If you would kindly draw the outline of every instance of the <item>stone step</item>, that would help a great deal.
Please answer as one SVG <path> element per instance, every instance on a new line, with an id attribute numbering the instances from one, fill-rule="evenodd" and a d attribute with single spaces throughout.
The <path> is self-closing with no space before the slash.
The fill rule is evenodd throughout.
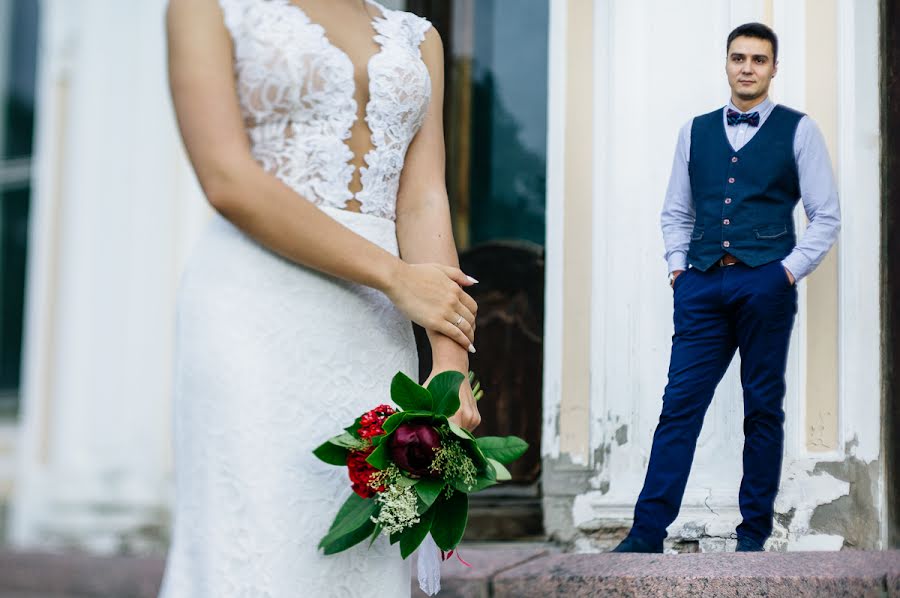
<path id="1" fill-rule="evenodd" d="M 628 554 L 548 555 L 508 569 L 494 577 L 491 595 L 497 598 L 532 596 L 564 596 L 571 598 L 594 596 L 657 598 L 681 597 L 714 598 L 748 597 L 791 598 L 869 598 L 900 597 L 900 551 L 871 552 L 857 551 L 778 553 L 705 553 L 662 555 Z"/>
<path id="2" fill-rule="evenodd" d="M 900 598 L 900 551 L 867 552 L 854 551 L 803 553 L 727 553 L 660 555 L 610 554 L 562 554 L 552 545 L 499 543 L 462 546 L 462 557 L 473 566 L 468 568 L 454 557 L 443 565 L 441 598 L 519 598 L 561 596 L 568 598 L 594 597 L 675 598 L 681 597 L 720 598 L 765 596 L 771 598 Z M 164 564 L 162 559 L 145 557 L 98 557 L 81 554 L 59 554 L 0 551 L 0 598 L 156 598 Z M 424 596 L 418 591 L 413 567 L 413 597 Z"/>

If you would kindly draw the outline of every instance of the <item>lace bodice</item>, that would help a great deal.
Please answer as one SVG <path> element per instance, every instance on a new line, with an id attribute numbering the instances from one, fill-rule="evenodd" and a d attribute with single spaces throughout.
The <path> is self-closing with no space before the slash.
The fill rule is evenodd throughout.
<path id="1" fill-rule="evenodd" d="M 253 155 L 263 167 L 314 204 L 346 209 L 348 200 L 358 200 L 362 212 L 391 220 L 395 219 L 396 198 L 407 148 L 424 120 L 431 93 L 431 82 L 419 48 L 430 25 L 427 20 L 407 12 L 389 10 L 371 0 L 366 0 L 380 13 L 372 22 L 379 49 L 368 63 L 369 97 L 364 117 L 371 133 L 372 149 L 365 154 L 360 173 L 361 190 L 354 194 L 349 188 L 355 171 L 353 151 L 346 145 L 357 117 L 353 61 L 343 51 L 329 41 L 323 27 L 311 21 L 301 7 L 288 0 L 219 0 L 234 47 L 234 66 L 239 99 Z"/>

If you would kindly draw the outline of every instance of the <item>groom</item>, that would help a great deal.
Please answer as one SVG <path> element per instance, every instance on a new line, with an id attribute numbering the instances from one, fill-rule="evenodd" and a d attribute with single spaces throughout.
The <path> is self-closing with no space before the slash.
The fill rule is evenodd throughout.
<path id="1" fill-rule="evenodd" d="M 772 530 L 774 502 L 779 485 L 783 446 L 785 375 L 789 339 L 797 307 L 796 282 L 811 273 L 835 242 L 840 226 L 838 199 L 823 135 L 808 116 L 772 102 L 767 96 L 770 83 L 777 71 L 777 38 L 772 30 L 763 24 L 749 23 L 736 28 L 727 38 L 726 72 L 732 95 L 727 106 L 693 119 L 681 129 L 661 219 L 671 286 L 674 290 L 674 333 L 668 379 L 644 485 L 635 509 L 633 528 L 613 552 L 662 552 L 666 529 L 678 515 L 703 419 L 715 390 L 737 349 L 740 353 L 744 408 L 743 476 L 738 497 L 743 521 L 737 528 L 737 551 L 761 551 Z M 792 211 L 800 198 L 810 222 L 801 241 L 797 243 Z"/>

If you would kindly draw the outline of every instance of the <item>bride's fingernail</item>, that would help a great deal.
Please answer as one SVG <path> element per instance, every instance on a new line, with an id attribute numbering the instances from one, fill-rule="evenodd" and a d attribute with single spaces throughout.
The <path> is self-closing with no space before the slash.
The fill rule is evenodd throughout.
<path id="1" fill-rule="evenodd" d="M 473 354 L 477 352 L 476 351 L 475 347 L 471 344 L 469 344 L 468 351 Z"/>
<path id="2" fill-rule="evenodd" d="M 467 279 L 473 284 L 478 284 L 479 282 L 478 280 L 472 277 L 467 275 Z M 473 350 L 472 352 L 474 352 Z"/>

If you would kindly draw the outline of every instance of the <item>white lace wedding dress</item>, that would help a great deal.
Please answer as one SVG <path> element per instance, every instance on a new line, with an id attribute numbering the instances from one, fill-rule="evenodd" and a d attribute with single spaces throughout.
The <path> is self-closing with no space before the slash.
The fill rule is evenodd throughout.
<path id="1" fill-rule="evenodd" d="M 176 497 L 173 538 L 161 593 L 163 598 L 409 597 L 411 572 L 396 548 L 381 538 L 368 550 L 367 542 L 339 555 L 323 556 L 316 547 L 351 488 L 345 469 L 322 464 L 311 450 L 370 408 L 388 401 L 390 380 L 398 370 L 415 376 L 417 361 L 411 325 L 380 292 L 324 275 L 284 260 L 257 244 L 221 217 L 215 216 L 196 248 L 185 273 L 179 295 L 174 419 L 175 423 Z M 324 30 L 289 0 L 220 0 L 224 21 L 232 37 L 238 94 L 254 156 L 266 169 L 339 222 L 396 255 L 398 251 L 394 220 L 399 179 L 407 147 L 423 121 L 431 91 L 430 80 L 418 48 L 430 23 L 412 14 L 389 10 L 369 0 L 378 51 L 368 64 L 370 100 L 364 109 L 373 144 L 360 171 L 362 191 L 350 192 L 353 153 L 345 143 L 357 116 L 353 65 L 347 55 L 330 43 Z M 361 213 L 344 209 L 352 198 L 359 202 Z"/>

